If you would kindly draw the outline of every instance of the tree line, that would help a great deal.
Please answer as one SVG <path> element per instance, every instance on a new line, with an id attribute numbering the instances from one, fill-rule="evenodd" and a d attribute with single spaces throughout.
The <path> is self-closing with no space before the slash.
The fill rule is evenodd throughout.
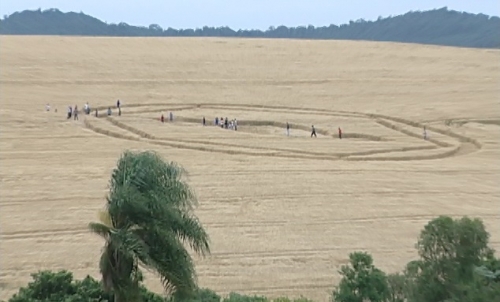
<path id="1" fill-rule="evenodd" d="M 133 26 L 123 22 L 116 24 L 108 24 L 86 14 L 72 12 L 64 13 L 55 9 L 16 12 L 0 20 L 0 35 L 56 35 L 91 36 L 196 37 L 286 38 L 295 39 L 321 39 L 354 40 L 384 41 L 429 44 L 451 46 L 483 48 L 500 48 L 500 36 L 498 32 L 500 25 L 500 18 L 496 16 L 491 16 L 454 11 L 444 7 L 439 9 L 424 11 L 412 11 L 402 15 L 392 16 L 385 18 L 380 17 L 374 21 L 366 21 L 362 19 L 351 21 L 347 24 L 316 27 L 311 25 L 307 26 L 289 27 L 282 25 L 276 27 L 272 26 L 265 30 L 235 30 L 228 27 L 207 27 L 192 29 L 179 29 L 169 28 L 165 29 L 155 23 L 147 26 Z"/>
<path id="2" fill-rule="evenodd" d="M 125 151 L 111 175 L 105 210 L 100 212 L 99 221 L 90 223 L 89 230 L 103 239 L 104 245 L 99 263 L 101 278 L 100 282 L 88 276 L 82 280 L 73 280 L 73 275 L 65 270 L 57 272 L 45 271 L 34 273 L 32 282 L 18 291 L 8 302 L 140 302 L 268 302 L 313 302 L 305 298 L 292 300 L 285 297 L 272 300 L 262 296 L 248 296 L 232 293 L 223 299 L 211 289 L 198 288 L 195 267 L 186 246 L 190 247 L 193 252 L 202 256 L 210 254 L 210 238 L 193 212 L 197 201 L 194 193 L 183 177 L 185 171 L 177 163 L 164 161 L 158 154 L 149 151 L 139 152 Z M 456 219 L 446 216 L 439 216 L 425 225 L 418 238 L 415 247 L 419 257 L 408 263 L 400 273 L 387 274 L 375 266 L 371 255 L 365 252 L 354 252 L 349 255 L 349 264 L 340 267 L 341 282 L 332 289 L 331 302 L 500 302 L 500 259 L 496 258 L 494 250 L 489 246 L 489 235 L 481 219 L 465 217 Z M 150 292 L 142 285 L 144 268 L 157 273 L 165 290 L 165 296 Z"/>

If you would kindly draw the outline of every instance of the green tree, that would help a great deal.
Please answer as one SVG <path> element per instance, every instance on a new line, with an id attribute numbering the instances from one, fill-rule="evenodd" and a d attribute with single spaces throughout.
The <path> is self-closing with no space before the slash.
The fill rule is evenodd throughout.
<path id="1" fill-rule="evenodd" d="M 496 258 L 493 252 L 493 250 L 491 250 L 491 251 L 488 255 L 486 260 L 484 261 L 482 265 L 475 268 L 475 272 L 479 275 L 484 277 L 488 280 L 492 282 L 495 282 L 500 283 L 500 259 Z"/>
<path id="2" fill-rule="evenodd" d="M 178 29 L 168 28 L 164 31 L 158 24 L 153 24 L 148 27 L 140 26 L 132 26 L 122 22 L 118 24 L 109 24 L 85 14 L 70 12 L 64 13 L 56 9 L 17 12 L 0 19 L 0 35 L 69 35 L 102 36 L 198 36 L 284 38 L 315 39 L 338 39 L 384 41 L 431 44 L 466 47 L 500 48 L 500 37 L 497 33 L 500 26 L 500 18 L 496 16 L 489 17 L 483 14 L 473 14 L 449 10 L 444 8 L 421 12 L 409 12 L 405 14 L 386 18 L 379 17 L 376 21 L 366 21 L 362 19 L 337 26 L 333 25 L 319 27 L 309 26 L 288 27 L 284 26 L 272 27 L 267 30 L 239 30 L 226 27 L 207 27 L 192 29 Z"/>
<path id="3" fill-rule="evenodd" d="M 224 298 L 222 302 L 267 302 L 270 300 L 269 299 L 263 296 L 249 296 L 231 292 L 228 297 Z"/>
<path id="4" fill-rule="evenodd" d="M 406 291 L 407 285 L 405 275 L 398 273 L 395 274 L 390 274 L 387 276 L 388 290 L 389 294 L 388 295 L 387 301 L 390 302 L 405 302 L 406 300 Z"/>
<path id="5" fill-rule="evenodd" d="M 336 302 L 379 302 L 386 301 L 389 297 L 389 291 L 386 274 L 374 266 L 372 256 L 364 252 L 357 252 L 349 254 L 350 265 L 343 265 L 339 273 L 343 276 L 338 287 L 333 291 L 332 300 Z"/>
<path id="6" fill-rule="evenodd" d="M 221 298 L 218 294 L 213 291 L 209 289 L 203 288 L 198 288 L 192 296 L 188 298 L 179 297 L 177 296 L 173 296 L 168 299 L 168 302 L 220 302 Z"/>
<path id="7" fill-rule="evenodd" d="M 456 297 L 467 302 L 479 284 L 476 277 L 475 268 L 482 265 L 491 256 L 493 251 L 488 246 L 489 233 L 487 233 L 481 220 L 465 217 L 456 220 L 446 216 L 440 216 L 427 224 L 421 233 L 416 247 L 421 259 L 409 263 L 406 270 L 407 279 L 412 283 L 409 296 L 411 301 L 433 301 L 437 302 L 444 301 L 454 301 Z"/>
<path id="8" fill-rule="evenodd" d="M 488 269 L 486 266 L 479 266 L 481 267 L 477 267 L 475 272 L 479 275 L 483 277 L 492 282 L 500 282 L 500 270 L 493 271 Z"/>
<path id="9" fill-rule="evenodd" d="M 7 301 L 12 302 L 104 302 L 110 302 L 114 300 L 113 293 L 104 292 L 101 283 L 89 276 L 86 277 L 82 280 L 74 280 L 72 273 L 65 270 L 55 272 L 49 271 L 40 271 L 31 275 L 33 280 L 26 286 L 19 289 L 18 293 L 15 294 Z M 165 302 L 166 300 L 157 294 L 151 292 L 141 285 L 141 297 L 144 302 Z"/>
<path id="10" fill-rule="evenodd" d="M 18 293 L 13 296 L 8 302 L 48 301 L 64 301 L 66 297 L 75 295 L 77 290 L 73 281 L 73 273 L 64 270 L 56 273 L 48 271 L 42 271 L 31 274 L 33 281 L 29 283 L 27 287 L 20 288 Z"/>
<path id="11" fill-rule="evenodd" d="M 196 203 L 195 195 L 183 178 L 184 170 L 174 163 L 167 163 L 155 152 L 135 152 L 126 151 L 119 160 L 117 166 L 112 173 L 106 207 L 106 211 L 100 213 L 100 223 L 89 223 L 90 230 L 104 238 L 105 244 L 99 265 L 104 286 L 107 291 L 113 290 L 115 294 L 115 301 L 136 301 L 140 299 L 139 283 L 141 278 L 140 265 L 158 273 L 166 292 L 184 298 L 190 297 L 197 289 L 193 260 L 183 244 L 187 243 L 199 256 L 210 252 L 208 235 L 193 213 L 193 207 Z"/>

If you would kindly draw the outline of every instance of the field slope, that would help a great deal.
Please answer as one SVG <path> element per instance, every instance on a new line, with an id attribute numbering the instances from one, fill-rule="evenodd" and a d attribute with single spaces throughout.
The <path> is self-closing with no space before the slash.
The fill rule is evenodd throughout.
<path id="1" fill-rule="evenodd" d="M 85 229 L 104 203 L 109 175 L 123 149 L 152 149 L 181 164 L 190 172 L 190 181 L 201 201 L 197 213 L 211 236 L 213 255 L 197 262 L 200 284 L 224 294 L 232 291 L 270 295 L 306 296 L 324 302 L 338 279 L 337 271 L 354 249 L 372 252 L 377 265 L 388 272 L 399 271 L 407 261 L 415 258 L 414 242 L 425 223 L 439 214 L 482 217 L 491 233 L 492 247 L 500 248 L 498 221 L 500 137 L 500 77 L 500 51 L 383 43 L 325 41 L 253 40 L 203 38 L 101 38 L 0 36 L 0 136 L 0 199 L 1 247 L 0 299 L 6 299 L 38 269 L 72 269 L 78 278 L 88 274 L 98 276 L 98 259 L 103 242 Z M 100 117 L 80 115 L 78 121 L 65 119 L 67 106 L 83 106 L 87 101 Z M 225 130 L 211 124 L 216 116 L 238 119 L 238 131 Z M 151 277 L 146 284 L 158 292 L 162 287 Z M 174 122 L 159 123 L 161 113 L 167 118 L 172 111 Z M 119 117 L 114 104 L 119 98 L 124 106 Z M 316 126 L 318 138 L 310 138 L 310 125 Z M 427 127 L 430 140 L 422 140 L 423 125 Z M 285 135 L 286 121 L 292 125 L 290 138 Z M 114 111 L 111 117 L 104 116 L 108 106 Z M 343 131 L 343 140 L 337 138 L 339 126 Z M 204 115 L 208 125 L 200 125 Z M 48 102 L 52 111 L 44 111 Z"/>

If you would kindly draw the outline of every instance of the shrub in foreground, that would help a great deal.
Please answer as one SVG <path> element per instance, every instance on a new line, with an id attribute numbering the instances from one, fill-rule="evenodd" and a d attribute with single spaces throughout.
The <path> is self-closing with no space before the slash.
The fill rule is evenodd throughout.
<path id="1" fill-rule="evenodd" d="M 32 274 L 33 281 L 29 282 L 27 286 L 19 289 L 18 293 L 9 299 L 8 302 L 110 302 L 114 301 L 114 293 L 109 293 L 104 291 L 101 283 L 89 276 L 86 277 L 82 280 L 74 280 L 72 273 L 65 270 L 56 272 L 48 271 L 42 271 Z M 144 302 L 165 302 L 166 300 L 158 294 L 148 291 L 142 284 L 140 287 L 140 299 Z"/>
<path id="2" fill-rule="evenodd" d="M 54 272 L 46 270 L 38 272 L 31 275 L 33 280 L 19 290 L 8 302 L 112 302 L 115 298 L 113 292 L 108 292 L 103 289 L 102 283 L 89 276 L 86 277 L 82 280 L 75 280 L 71 272 L 64 270 Z M 227 297 L 223 299 L 216 293 L 209 289 L 197 289 L 192 297 L 188 299 L 180 297 L 173 296 L 166 298 L 150 291 L 141 284 L 139 301 L 144 302 L 250 302 L 267 302 L 272 300 L 262 296 L 249 296 L 236 293 L 232 293 Z M 275 302 L 313 302 L 310 300 L 302 298 L 293 300 L 285 297 L 274 299 Z"/>

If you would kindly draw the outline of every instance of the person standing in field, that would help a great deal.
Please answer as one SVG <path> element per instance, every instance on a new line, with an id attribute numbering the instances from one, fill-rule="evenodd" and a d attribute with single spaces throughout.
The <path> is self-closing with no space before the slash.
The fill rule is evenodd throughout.
<path id="1" fill-rule="evenodd" d="M 286 124 L 286 135 L 289 136 L 290 134 L 290 126 L 288 122 Z"/>
<path id="2" fill-rule="evenodd" d="M 173 120 L 173 114 L 171 111 L 169 114 L 169 119 L 171 123 Z"/>
<path id="3" fill-rule="evenodd" d="M 339 139 L 342 139 L 342 131 L 340 127 L 338 129 L 338 135 Z"/>
<path id="4" fill-rule="evenodd" d="M 111 107 L 108 107 L 107 114 L 109 116 L 113 115 L 112 114 Z"/>
<path id="5" fill-rule="evenodd" d="M 313 137 L 317 137 L 316 132 L 314 125 L 312 125 L 312 128 L 311 137 L 315 136 Z"/>
<path id="6" fill-rule="evenodd" d="M 238 120 L 234 119 L 234 130 L 237 131 L 237 121 Z"/>
<path id="7" fill-rule="evenodd" d="M 121 103 L 119 99 L 118 98 L 116 105 L 117 108 L 120 108 Z"/>
<path id="8" fill-rule="evenodd" d="M 73 111 L 74 120 L 78 120 L 78 108 L 76 104 Z"/>
<path id="9" fill-rule="evenodd" d="M 215 126 L 218 126 L 219 124 L 219 119 L 217 116 L 215 119 L 214 125 L 215 123 Z"/>
<path id="10" fill-rule="evenodd" d="M 87 116 L 90 112 L 90 108 L 88 102 L 86 102 L 86 104 L 84 106 L 84 111 Z"/>
<path id="11" fill-rule="evenodd" d="M 428 137 L 427 131 L 425 125 L 423 131 L 423 137 L 425 141 L 426 139 L 427 141 Z"/>
<path id="12" fill-rule="evenodd" d="M 67 119 L 70 119 L 72 116 L 72 107 L 70 106 L 68 106 L 67 117 Z"/>
<path id="13" fill-rule="evenodd" d="M 164 116 L 162 113 L 160 119 L 161 123 L 164 123 Z"/>
<path id="14" fill-rule="evenodd" d="M 203 117 L 202 122 L 203 126 L 207 125 L 206 124 L 206 120 L 205 117 Z"/>
<path id="15" fill-rule="evenodd" d="M 46 104 L 46 111 L 50 111 L 50 104 Z"/>

